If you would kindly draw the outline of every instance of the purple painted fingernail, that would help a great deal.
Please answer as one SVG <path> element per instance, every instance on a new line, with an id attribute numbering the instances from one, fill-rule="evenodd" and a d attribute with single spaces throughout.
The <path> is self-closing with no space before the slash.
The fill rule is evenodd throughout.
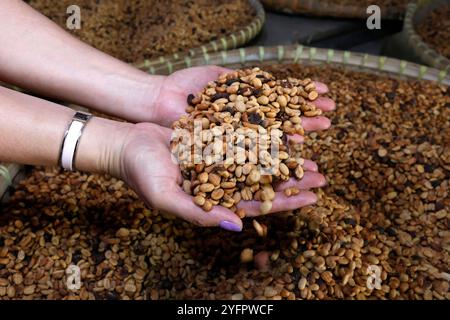
<path id="1" fill-rule="evenodd" d="M 242 231 L 242 227 L 233 223 L 232 222 L 223 220 L 223 221 L 220 222 L 219 226 L 224 229 L 230 231 L 238 232 Z"/>

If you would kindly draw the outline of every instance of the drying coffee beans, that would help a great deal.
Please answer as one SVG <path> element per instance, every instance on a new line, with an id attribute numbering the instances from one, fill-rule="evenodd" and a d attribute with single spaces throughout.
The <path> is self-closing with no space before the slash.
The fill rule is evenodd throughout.
<path id="1" fill-rule="evenodd" d="M 300 179 L 304 176 L 303 161 L 297 148 L 289 145 L 287 136 L 294 134 L 304 135 L 304 131 L 300 121 L 302 116 L 311 117 L 320 115 L 321 111 L 312 102 L 319 97 L 314 82 L 308 78 L 300 80 L 295 78 L 277 79 L 272 75 L 257 68 L 234 71 L 222 76 L 216 81 L 212 82 L 197 96 L 189 95 L 187 111 L 188 115 L 181 118 L 172 125 L 176 133 L 172 142 L 172 151 L 179 163 L 184 179 L 183 188 L 187 193 L 192 195 L 195 203 L 206 211 L 210 211 L 214 205 L 220 205 L 236 212 L 238 203 L 242 200 L 248 201 L 255 200 L 261 201 L 260 210 L 262 214 L 269 213 L 272 208 L 272 201 L 275 197 L 274 184 L 288 180 L 291 176 Z M 299 190 L 291 189 L 284 193 L 288 196 L 298 194 Z M 238 216 L 246 216 L 240 211 Z"/>
<path id="2" fill-rule="evenodd" d="M 75 1 L 67 0 L 24 0 L 29 4 L 63 28 L 78 38 L 96 48 L 126 62 L 137 62 L 183 51 L 200 46 L 237 32 L 249 25 L 256 15 L 256 11 L 248 0 L 197 0 L 193 1 L 177 0 L 79 0 Z M 75 4 L 79 6 L 81 15 L 81 29 L 69 30 L 66 26 L 66 22 L 69 16 L 66 11 L 69 6 Z"/>
<path id="3" fill-rule="evenodd" d="M 317 162 L 328 181 L 327 187 L 317 190 L 318 201 L 314 207 L 305 207 L 295 211 L 260 217 L 257 224 L 245 218 L 243 232 L 231 234 L 218 228 L 201 228 L 147 207 L 127 185 L 111 177 L 47 168 L 35 168 L 12 190 L 10 200 L 0 207 L 0 299 L 99 299 L 190 299 L 388 299 L 411 300 L 434 299 L 449 300 L 450 230 L 449 195 L 450 173 L 450 88 L 433 82 L 394 78 L 387 74 L 358 72 L 328 64 L 318 65 L 279 64 L 265 65 L 264 69 L 281 78 L 302 74 L 327 84 L 330 89 L 329 97 L 336 101 L 337 109 L 330 114 L 333 125 L 329 130 L 313 133 L 303 146 L 305 158 L 310 158 Z M 82 285 L 79 291 L 68 291 L 66 269 L 73 263 L 81 268 Z M 371 264 L 381 268 L 381 289 L 367 288 L 368 268 Z M 241 254 L 247 248 L 253 250 L 253 261 L 242 263 Z M 243 256 L 249 261 L 249 250 Z"/>
<path id="4" fill-rule="evenodd" d="M 425 18 L 417 25 L 417 32 L 420 36 L 431 48 L 435 50 L 448 59 L 450 59 L 450 5 L 444 5 L 434 10 Z"/>

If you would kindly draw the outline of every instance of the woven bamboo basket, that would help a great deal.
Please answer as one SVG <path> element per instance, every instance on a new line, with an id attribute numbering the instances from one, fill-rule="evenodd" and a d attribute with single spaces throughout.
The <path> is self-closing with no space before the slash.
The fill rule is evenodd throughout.
<path id="1" fill-rule="evenodd" d="M 192 57 L 201 54 L 212 52 L 216 52 L 229 50 L 241 47 L 250 41 L 258 35 L 264 25 L 265 19 L 265 12 L 263 7 L 258 0 L 249 0 L 250 4 L 256 9 L 256 16 L 245 28 L 241 29 L 234 33 L 198 47 L 189 49 L 186 53 L 177 53 L 153 59 L 147 59 L 141 62 L 134 63 L 134 65 L 141 69 L 152 65 L 156 65 L 170 61 L 179 59 L 187 55 Z"/>
<path id="2" fill-rule="evenodd" d="M 270 10 L 291 14 L 301 14 L 317 16 L 322 16 L 348 18 L 367 18 L 366 8 L 370 5 L 358 0 L 349 1 L 327 0 L 315 1 L 317 0 L 262 0 L 263 5 Z M 381 6 L 381 14 L 383 19 L 402 19 L 405 13 L 407 0 L 398 0 L 396 1 L 390 1 L 390 4 Z M 373 2 L 373 4 L 377 4 L 377 2 Z"/>
<path id="3" fill-rule="evenodd" d="M 450 71 L 450 60 L 439 53 L 435 50 L 429 47 L 427 43 L 416 33 L 416 26 L 427 17 L 430 12 L 444 5 L 449 5 L 450 3 L 448 0 L 435 0 L 433 1 L 423 1 L 418 4 L 412 3 L 408 5 L 408 7 L 404 22 L 404 27 L 402 35 L 405 39 L 404 43 L 407 45 L 406 50 L 411 52 L 418 58 L 420 62 L 439 69 L 446 69 Z"/>
<path id="4" fill-rule="evenodd" d="M 435 81 L 450 86 L 450 74 L 445 70 L 440 70 L 397 59 L 352 52 L 308 47 L 299 45 L 295 46 L 260 47 L 242 48 L 230 51 L 224 51 L 217 53 L 204 53 L 193 56 L 189 55 L 172 59 L 166 59 L 161 63 L 142 67 L 151 74 L 169 74 L 177 70 L 188 67 L 212 64 L 225 66 L 231 68 L 238 68 L 247 65 L 263 64 L 286 63 L 319 64 L 325 64 L 340 65 L 354 70 L 373 73 L 384 73 L 396 78 L 404 78 Z M 2 164 L 0 168 L 0 198 L 7 196 L 8 187 L 17 180 L 17 175 L 23 167 L 12 164 Z"/>
<path id="5" fill-rule="evenodd" d="M 248 18 L 248 23 L 243 27 L 229 34 L 209 43 L 205 43 L 198 47 L 186 48 L 175 48 L 179 53 L 171 54 L 167 57 L 175 58 L 180 54 L 187 54 L 194 55 L 200 52 L 213 52 L 237 48 L 244 45 L 255 37 L 261 30 L 265 21 L 265 12 L 263 7 L 258 0 L 246 0 L 255 13 L 254 16 Z M 65 12 L 58 14 L 53 13 L 48 16 L 51 18 L 61 26 L 65 25 L 66 14 Z M 141 56 L 129 61 L 129 62 L 136 63 L 143 60 L 145 56 Z M 159 62 L 158 56 L 151 59 Z M 152 47 L 153 43 L 148 43 L 146 47 Z M 95 4 L 89 4 L 88 7 L 95 7 Z M 109 26 L 106 24 L 104 27 L 106 30 Z M 69 1 L 65 0 L 68 4 L 72 3 Z M 119 41 L 116 45 L 120 45 Z M 31 0 L 27 0 L 29 3 Z M 108 3 L 106 0 L 104 3 Z M 52 14 L 55 15 L 53 18 Z"/>
<path id="6" fill-rule="evenodd" d="M 181 69 L 194 66 L 205 65 L 220 65 L 232 68 L 237 68 L 246 65 L 262 64 L 285 63 L 294 63 L 317 64 L 325 63 L 332 64 L 338 64 L 350 68 L 368 72 L 383 72 L 395 77 L 410 78 L 425 80 L 436 81 L 450 86 L 450 73 L 445 70 L 440 70 L 398 59 L 347 51 L 309 47 L 298 45 L 290 46 L 258 47 L 243 48 L 211 54 L 205 53 L 191 57 L 186 55 L 184 58 L 172 59 L 166 59 L 159 64 L 147 65 L 142 66 L 142 69 L 152 74 L 168 74 Z"/>
<path id="7" fill-rule="evenodd" d="M 16 182 L 15 179 L 19 172 L 22 168 L 22 166 L 15 164 L 0 164 L 0 198 L 1 200 L 6 193 L 6 192 L 9 186 Z"/>

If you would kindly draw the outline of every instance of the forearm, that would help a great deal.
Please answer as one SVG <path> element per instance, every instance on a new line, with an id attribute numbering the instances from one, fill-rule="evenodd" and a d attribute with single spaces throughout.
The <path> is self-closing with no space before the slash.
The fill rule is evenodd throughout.
<path id="1" fill-rule="evenodd" d="M 64 134 L 75 112 L 68 108 L 4 88 L 0 86 L 0 162 L 12 162 L 24 164 L 53 166 L 58 164 Z M 121 169 L 120 157 L 122 147 L 128 132 L 132 125 L 127 123 L 118 122 L 94 117 L 89 121 L 84 130 L 77 151 L 75 165 L 76 169 L 89 172 L 109 173 L 117 176 Z"/>
<path id="2" fill-rule="evenodd" d="M 47 96 L 61 99 L 90 107 L 103 112 L 114 115 L 133 121 L 151 120 L 151 108 L 147 109 L 136 107 L 144 104 L 151 107 L 153 98 L 158 94 L 162 78 L 157 76 L 151 76 L 125 63 L 111 57 L 95 49 L 80 41 L 63 30 L 46 18 L 21 1 L 15 0 L 2 0 L 0 4 L 0 54 L 0 79 L 5 81 Z"/>

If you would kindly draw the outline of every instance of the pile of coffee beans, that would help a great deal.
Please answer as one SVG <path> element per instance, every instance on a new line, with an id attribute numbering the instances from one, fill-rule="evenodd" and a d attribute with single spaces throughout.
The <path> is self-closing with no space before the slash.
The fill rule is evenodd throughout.
<path id="1" fill-rule="evenodd" d="M 319 299 L 396 299 L 407 300 L 436 299 L 449 300 L 450 266 L 450 148 L 450 88 L 433 82 L 393 77 L 389 74 L 369 73 L 328 65 L 273 64 L 263 67 L 279 79 L 302 76 L 328 84 L 330 96 L 338 106 L 330 115 L 332 126 L 328 131 L 310 133 L 302 153 L 318 163 L 320 170 L 327 178 L 328 185 L 317 191 L 318 201 L 315 205 L 288 212 L 262 216 L 256 220 L 244 219 L 243 232 L 231 234 L 218 228 L 200 228 L 146 206 L 128 186 L 112 177 L 65 171 L 58 168 L 33 168 L 26 178 L 12 189 L 10 201 L 0 206 L 0 299 Z M 67 270 L 71 264 L 81 269 L 81 289 L 69 291 Z M 381 286 L 367 285 L 378 273 Z"/>
<path id="2" fill-rule="evenodd" d="M 81 0 L 76 1 L 66 0 L 25 0 L 33 7 L 51 19 L 67 31 L 96 48 L 124 61 L 129 62 L 137 62 L 187 50 L 227 36 L 247 26 L 256 17 L 256 11 L 247 0 L 231 0 L 227 1 L 213 0 L 197 0 L 193 1 L 177 0 Z M 81 29 L 69 30 L 66 26 L 66 22 L 69 16 L 66 11 L 69 6 L 74 4 L 79 5 L 81 13 Z"/>
<path id="3" fill-rule="evenodd" d="M 443 5 L 433 11 L 417 25 L 417 32 L 426 43 L 432 48 L 450 60 L 450 5 Z"/>
<path id="4" fill-rule="evenodd" d="M 191 138 L 191 143 L 185 144 L 180 141 L 173 141 L 172 146 L 173 153 L 178 156 L 184 179 L 183 187 L 186 192 L 194 196 L 194 202 L 206 211 L 211 210 L 213 205 L 220 205 L 236 212 L 238 203 L 242 200 L 248 201 L 255 200 L 261 201 L 260 211 L 264 214 L 270 212 L 275 195 L 274 184 L 278 182 L 287 181 L 291 176 L 300 179 L 304 176 L 303 160 L 297 149 L 289 147 L 287 136 L 294 134 L 305 135 L 301 122 L 301 117 L 314 117 L 322 113 L 313 103 L 318 97 L 315 84 L 309 77 L 302 80 L 290 77 L 286 79 L 277 79 L 272 75 L 257 68 L 236 71 L 223 75 L 217 81 L 211 82 L 198 96 L 190 95 L 188 100 L 187 114 L 173 124 L 173 128 L 180 131 L 180 140 L 185 140 L 187 136 Z M 298 189 L 291 188 L 286 191 L 286 195 L 298 194 Z M 242 208 L 237 215 L 246 216 Z M 206 150 L 214 151 L 204 157 Z M 198 148 L 199 152 L 195 154 L 194 145 Z M 196 134 L 195 123 L 200 131 Z M 275 153 L 271 151 L 277 146 Z"/>

